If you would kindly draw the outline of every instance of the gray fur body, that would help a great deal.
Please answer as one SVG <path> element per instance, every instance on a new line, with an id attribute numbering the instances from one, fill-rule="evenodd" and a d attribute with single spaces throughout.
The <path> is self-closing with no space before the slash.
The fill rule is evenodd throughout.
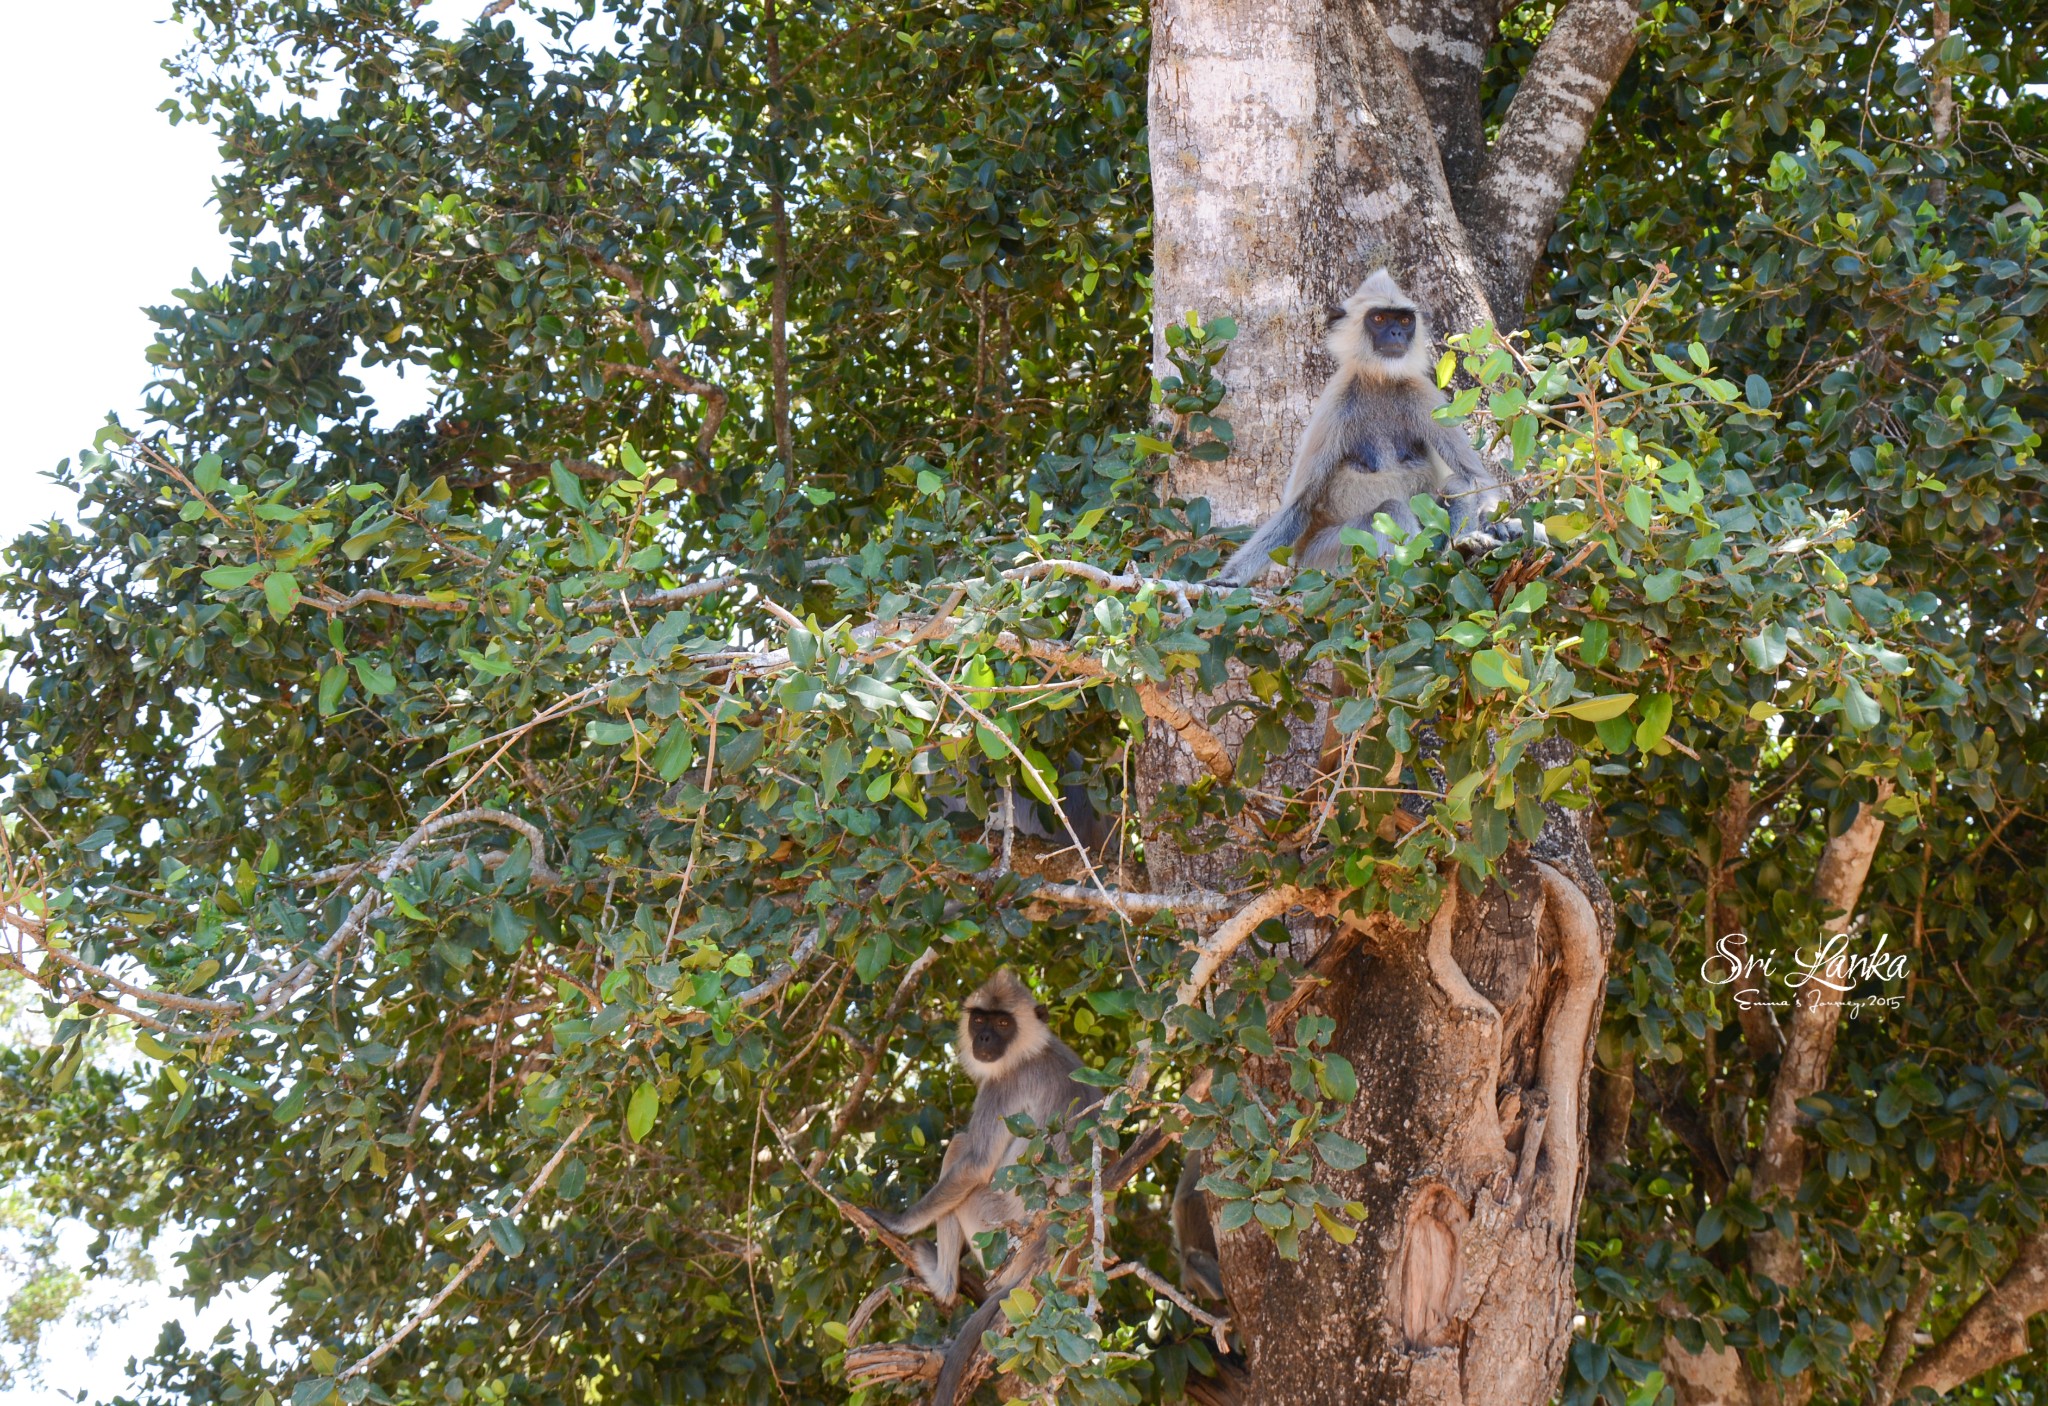
<path id="1" fill-rule="evenodd" d="M 1429 327 L 1405 292 L 1384 270 L 1372 274 L 1344 303 L 1331 307 L 1326 346 L 1338 365 L 1316 404 L 1297 451 L 1281 506 L 1216 574 L 1220 583 L 1245 586 L 1263 577 L 1275 549 L 1293 547 L 1293 566 L 1327 569 L 1349 565 L 1350 549 L 1340 539 L 1345 526 L 1371 531 L 1374 515 L 1383 512 L 1407 535 L 1421 527 L 1408 500 L 1421 493 L 1443 498 L 1450 517 L 1452 542 L 1492 546 L 1520 533 L 1520 523 L 1488 521 L 1505 493 L 1462 429 L 1433 420 L 1432 412 L 1447 402 L 1432 376 Z"/>
<path id="2" fill-rule="evenodd" d="M 1082 1061 L 1049 1031 L 1044 1013 L 1022 981 L 1005 968 L 990 978 L 963 1004 L 956 1056 L 978 1088 L 968 1123 L 952 1137 L 942 1160 L 939 1182 L 915 1204 L 901 1213 L 874 1212 L 876 1222 L 906 1238 L 936 1225 L 936 1241 L 917 1244 L 920 1273 L 941 1305 L 950 1304 L 957 1293 L 959 1256 L 978 1233 L 1017 1225 L 1026 1209 L 1017 1193 L 991 1185 L 998 1172 L 1019 1159 L 1028 1143 L 1008 1129 L 1006 1119 L 1024 1114 L 1040 1129 L 1056 1129 L 1098 1100 L 1101 1092 L 1072 1078 Z M 1054 1131 L 1053 1141 L 1064 1156 L 1067 1145 L 1063 1129 Z M 1005 1032 L 989 1029 L 1005 1015 L 1012 1023 Z"/>

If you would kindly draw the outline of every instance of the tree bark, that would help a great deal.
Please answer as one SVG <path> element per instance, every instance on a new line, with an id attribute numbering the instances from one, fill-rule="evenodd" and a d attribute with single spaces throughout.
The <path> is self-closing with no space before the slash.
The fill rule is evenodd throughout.
<path id="1" fill-rule="evenodd" d="M 2029 1318 L 2048 1311 L 2048 1231 L 2026 1239 L 2005 1274 L 1975 1303 L 1946 1338 L 1908 1368 L 1898 1386 L 1902 1393 L 1925 1387 L 1941 1395 L 1983 1373 L 2030 1351 Z"/>
<path id="2" fill-rule="evenodd" d="M 1587 1173 L 1588 1080 L 1613 929 L 1611 908 L 1579 816 L 1555 808 L 1538 843 L 1512 853 L 1480 894 L 1452 893 L 1422 931 L 1377 914 L 1315 1002 L 1338 1026 L 1332 1046 L 1355 1063 L 1363 1090 L 1342 1130 L 1372 1153 L 1360 1170 L 1324 1174 L 1333 1190 L 1368 1207 L 1368 1221 L 1352 1246 L 1309 1235 L 1292 1263 L 1252 1228 L 1221 1237 L 1219 1249 L 1236 1332 L 1250 1355 L 1249 1402 L 1309 1406 L 1542 1406 L 1556 1389 L 1572 1334 L 1574 1232 Z M 1164 374 L 1164 326 L 1189 310 L 1234 316 L 1240 332 L 1221 369 L 1236 446 L 1225 463 L 1177 462 L 1170 491 L 1209 499 L 1218 523 L 1247 523 L 1276 506 L 1310 408 L 1331 368 L 1321 352 L 1322 309 L 1383 263 L 1394 271 L 1443 334 L 1519 312 L 1594 115 L 1633 44 L 1635 9 L 1619 0 L 1573 0 L 1522 84 L 1535 89 L 1509 147 L 1485 150 L 1479 85 L 1501 0 L 1161 0 L 1155 5 L 1150 100 L 1157 360 Z M 1155 888 L 1235 887 L 1243 855 L 1230 847 L 1191 854 L 1148 823 L 1147 862 Z M 1214 774 L 1170 728 L 1153 727 L 1140 757 L 1138 800 L 1148 816 L 1161 792 Z M 1310 785 L 1323 732 L 1319 719 L 1298 728 L 1294 752 L 1268 765 L 1263 789 Z M 1243 728 L 1217 705 L 1244 695 L 1236 682 L 1211 697 L 1176 697 L 1234 754 Z M 1307 927 L 1295 934 L 1304 951 L 1328 933 Z"/>

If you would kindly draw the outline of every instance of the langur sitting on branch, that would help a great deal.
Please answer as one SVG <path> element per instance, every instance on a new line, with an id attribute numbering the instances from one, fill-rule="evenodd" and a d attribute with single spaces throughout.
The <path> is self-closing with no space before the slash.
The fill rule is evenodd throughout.
<path id="1" fill-rule="evenodd" d="M 1101 1092 L 1070 1077 L 1082 1064 L 1077 1055 L 1053 1035 L 1046 1022 L 1046 1009 L 1014 973 L 1002 968 L 968 997 L 960 1016 L 956 1057 L 978 1088 L 969 1120 L 949 1141 L 937 1184 L 914 1205 L 902 1213 L 873 1212 L 873 1218 L 892 1233 L 907 1237 L 936 1225 L 936 1243 L 917 1242 L 918 1271 L 941 1305 L 950 1305 L 957 1292 L 960 1254 L 977 1233 L 1018 1224 L 1026 1209 L 1016 1192 L 992 1186 L 996 1174 L 1019 1159 L 1028 1142 L 1009 1131 L 1006 1119 L 1023 1114 L 1041 1131 L 1070 1120 L 1097 1102 Z M 1064 1154 L 1065 1136 L 1055 1131 L 1054 1143 Z"/>
<path id="2" fill-rule="evenodd" d="M 1350 549 L 1340 538 L 1346 526 L 1371 531 L 1374 515 L 1383 512 L 1408 535 L 1420 530 L 1409 500 L 1420 493 L 1442 498 L 1449 513 L 1453 544 L 1495 546 L 1523 532 L 1516 520 L 1489 521 L 1506 494 L 1463 431 L 1431 417 L 1447 401 L 1432 376 L 1430 328 L 1414 302 L 1384 269 L 1371 274 L 1350 298 L 1330 308 L 1326 345 L 1337 366 L 1315 406 L 1296 454 L 1281 508 L 1234 554 L 1214 579 L 1228 585 L 1250 585 L 1265 574 L 1274 551 L 1290 546 L 1293 566 L 1325 569 L 1349 565 Z"/>

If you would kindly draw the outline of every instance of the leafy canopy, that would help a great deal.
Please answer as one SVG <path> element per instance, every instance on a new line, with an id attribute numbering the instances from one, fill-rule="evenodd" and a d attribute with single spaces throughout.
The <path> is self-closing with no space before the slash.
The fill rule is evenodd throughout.
<path id="1" fill-rule="evenodd" d="M 1012 1299 L 1003 1368 L 1082 1400 L 1169 1400 L 1210 1351 L 1189 1317 L 1110 1259 L 1167 1273 L 1161 1164 L 1109 1201 L 1106 1244 L 1090 1229 L 1089 1166 L 1180 1108 L 1227 1226 L 1257 1223 L 1281 1243 L 1360 1230 L 1316 1175 L 1364 1157 L 1331 1127 L 1359 1087 L 1317 1016 L 1276 1045 L 1266 1021 L 1302 975 L 1283 955 L 1241 959 L 1203 1000 L 1180 999 L 1199 937 L 1275 883 L 1330 909 L 1426 916 L 1445 882 L 1475 882 L 1554 805 L 1601 807 L 1624 913 L 1602 1058 L 1638 1062 L 1744 1120 L 1729 1014 L 1685 976 L 1705 954 L 1696 854 L 1732 773 L 1754 776 L 1772 819 L 1737 869 L 1756 933 L 1790 939 L 1818 917 L 1788 879 L 1879 777 L 1898 788 L 1872 923 L 1947 951 L 1969 982 L 1917 981 L 1901 1026 L 1853 1028 L 1802 1204 L 1831 1259 L 1795 1296 L 1751 1285 L 1729 1243 L 1776 1212 L 1706 1187 L 1663 1125 L 1646 1121 L 1615 1191 L 1589 1210 L 1575 1394 L 1622 1393 L 1669 1334 L 1758 1346 L 1779 1370 L 1853 1371 L 1851 1325 L 1897 1299 L 1904 1265 L 1985 1266 L 2036 1213 L 2039 1120 L 2032 869 L 1978 865 L 1987 808 L 2019 835 L 2032 771 L 2032 391 L 2040 229 L 1993 145 L 1944 154 L 1877 135 L 1907 74 L 1864 9 L 1659 16 L 1559 242 L 1551 307 L 1528 340 L 1474 334 L 1446 368 L 1528 478 L 1553 546 L 1465 560 L 1430 534 L 1274 594 L 1193 589 L 1226 552 L 1203 505 L 1161 497 L 1166 456 L 1227 457 L 1228 307 L 1170 330 L 1171 377 L 1149 386 L 1142 13 L 1085 2 L 918 11 L 627 4 L 440 32 L 409 5 L 186 4 L 197 31 L 178 110 L 222 133 L 235 266 L 162 311 L 150 408 L 68 469 L 84 510 L 15 544 L 0 591 L 22 621 L 3 732 L 13 781 L 12 908 L 57 1037 L 7 1057 L 11 1168 L 92 1167 L 44 1195 L 107 1230 L 198 1227 L 185 1272 L 197 1291 L 280 1274 L 279 1339 L 239 1349 L 163 1342 L 144 1394 L 197 1401 L 838 1399 L 852 1312 L 891 1267 L 830 1200 L 895 1203 L 928 1182 L 969 1091 L 947 1062 L 951 1002 L 1000 961 L 1027 972 L 1109 1096 L 1067 1163 L 1043 1137 L 1018 1178 L 1081 1268 Z M 1230 773 L 1158 796 L 1147 818 L 1188 847 L 1255 836 L 1253 868 L 1217 907 L 1118 914 L 1103 890 L 1145 892 L 1142 841 L 1126 826 L 1084 866 L 1051 805 L 1124 813 L 1149 697 L 1246 677 Z M 1301 790 L 1271 780 L 1272 762 L 1326 709 L 1342 745 L 1333 781 Z M 386 427 L 353 373 L 389 361 L 432 379 L 432 412 Z M 1886 72 L 1869 107 L 1785 80 L 1852 50 Z M 345 1372 L 472 1260 L 448 1307 L 359 1376 Z M 933 1306 L 898 1293 L 864 1337 L 946 1337 Z M 2023 122 L 2021 90 L 1976 62 L 1990 29 L 1945 61 Z M 117 1078 L 85 1062 L 111 1028 L 136 1027 L 145 1063 Z"/>

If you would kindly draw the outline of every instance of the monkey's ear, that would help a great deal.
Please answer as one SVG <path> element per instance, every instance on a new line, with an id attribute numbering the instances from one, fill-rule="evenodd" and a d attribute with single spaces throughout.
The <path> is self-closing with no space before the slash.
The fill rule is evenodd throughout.
<path id="1" fill-rule="evenodd" d="M 1047 1006 L 1042 1003 L 1037 1003 L 1034 1008 L 1036 1016 L 1042 1023 L 1047 1021 L 1049 1017 L 1049 1011 Z"/>
<path id="2" fill-rule="evenodd" d="M 1326 321 L 1326 327 L 1333 327 L 1347 315 L 1347 309 L 1343 303 L 1337 302 L 1328 302 L 1325 309 Z"/>

